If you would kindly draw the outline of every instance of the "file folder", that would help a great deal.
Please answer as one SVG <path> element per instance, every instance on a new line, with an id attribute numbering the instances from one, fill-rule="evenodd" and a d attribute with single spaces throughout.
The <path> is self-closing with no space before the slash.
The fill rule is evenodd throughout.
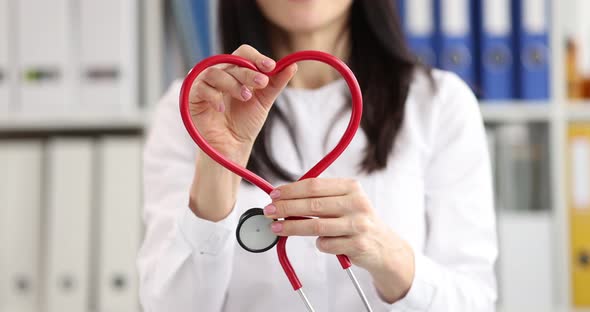
<path id="1" fill-rule="evenodd" d="M 571 124 L 569 131 L 569 171 L 569 197 L 570 233 L 571 271 L 573 302 L 577 308 L 590 308 L 590 124 Z"/>
<path id="2" fill-rule="evenodd" d="M 120 312 L 139 311 L 138 290 L 138 277 L 136 273 L 136 256 L 140 245 L 141 235 L 141 143 L 140 138 L 132 137 L 120 137 L 110 136 L 101 139 L 98 144 L 99 154 L 99 200 L 100 204 L 99 231 L 99 264 L 98 311 Z"/>
<path id="3" fill-rule="evenodd" d="M 471 14 L 474 4 L 474 0 L 437 0 L 439 25 L 438 34 L 440 45 L 440 55 L 439 66 L 443 69 L 456 73 L 460 77 L 470 86 L 474 88 L 476 80 L 474 53 L 475 44 L 474 41 L 474 33 L 471 21 Z"/>
<path id="4" fill-rule="evenodd" d="M 40 141 L 34 140 L 25 140 L 19 141 L 7 140 L 0 142 L 0 172 L 2 176 L 0 180 L 0 311 L 36 312 L 40 310 L 39 302 L 40 284 L 39 259 L 41 259 L 40 246 L 41 211 L 42 151 L 42 145 Z"/>
<path id="5" fill-rule="evenodd" d="M 416 56 L 421 63 L 432 66 L 436 66 L 437 60 L 435 46 L 435 27 L 434 0 L 398 0 L 397 3 L 404 31 L 411 50 Z"/>
<path id="6" fill-rule="evenodd" d="M 481 53 L 480 66 L 480 74 L 481 98 L 489 100 L 504 100 L 514 98 L 515 95 L 514 90 L 514 59 L 513 55 L 514 47 L 512 21 L 512 6 L 509 0 L 480 0 L 479 8 L 481 17 L 480 32 L 480 49 Z"/>
<path id="7" fill-rule="evenodd" d="M 548 99 L 549 95 L 549 63 L 550 57 L 548 32 L 549 32 L 548 4 L 546 0 L 519 0 L 515 2 L 515 17 L 518 33 L 518 39 L 517 43 L 518 53 L 518 61 L 517 69 L 519 85 L 519 97 L 528 100 L 541 100 Z"/>
<path id="8" fill-rule="evenodd" d="M 55 138 L 48 143 L 47 156 L 48 171 L 47 184 L 47 243 L 45 301 L 46 312 L 59 312 L 70 311 L 83 312 L 89 310 L 89 261 L 91 222 L 91 212 L 92 196 L 94 188 L 93 182 L 93 145 L 91 140 L 82 138 Z"/>
<path id="9" fill-rule="evenodd" d="M 74 87 L 74 47 L 71 33 L 73 29 L 72 19 L 73 15 L 72 4 L 70 0 L 39 1 L 35 0 L 17 0 L 17 25 L 16 29 L 18 37 L 17 46 L 19 58 L 18 80 L 20 86 L 18 95 L 21 111 L 30 114 L 37 114 L 42 115 L 62 113 L 72 106 Z"/>
<path id="10" fill-rule="evenodd" d="M 79 8 L 79 14 L 80 30 L 78 34 L 80 50 L 80 69 L 79 77 L 81 78 L 79 107 L 83 112 L 108 114 L 122 114 L 135 112 L 138 106 L 138 98 L 138 19 L 139 5 L 136 0 L 76 0 Z"/>

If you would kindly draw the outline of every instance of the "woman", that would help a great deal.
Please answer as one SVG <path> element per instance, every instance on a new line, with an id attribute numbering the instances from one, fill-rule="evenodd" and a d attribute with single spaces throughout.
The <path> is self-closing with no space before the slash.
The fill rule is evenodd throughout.
<path id="1" fill-rule="evenodd" d="M 476 100 L 466 85 L 451 73 L 424 68 L 409 56 L 391 0 L 219 0 L 223 51 L 250 59 L 262 73 L 226 65 L 205 70 L 191 88 L 191 107 L 195 124 L 206 139 L 221 153 L 279 185 L 269 196 L 215 163 L 196 148 L 181 124 L 178 108 L 179 81 L 162 98 L 145 150 L 145 219 L 147 231 L 138 262 L 141 280 L 141 301 L 146 311 L 302 311 L 306 310 L 288 282 L 273 251 L 255 255 L 240 248 L 233 234 L 240 214 L 249 208 L 263 206 L 267 218 L 303 215 L 319 217 L 313 220 L 275 221 L 270 228 L 279 235 L 300 236 L 289 239 L 288 254 L 316 311 L 364 311 L 362 304 L 333 254 L 347 254 L 375 311 L 493 311 L 496 296 L 493 267 L 497 252 L 489 165 L 483 127 Z M 264 74 L 274 69 L 275 61 L 293 52 L 310 49 L 325 51 L 346 60 L 359 80 L 365 98 L 362 127 L 347 150 L 320 178 L 292 183 L 334 146 L 347 124 L 350 105 L 347 86 L 335 71 L 320 63 L 304 62 L 288 67 L 272 78 Z"/>

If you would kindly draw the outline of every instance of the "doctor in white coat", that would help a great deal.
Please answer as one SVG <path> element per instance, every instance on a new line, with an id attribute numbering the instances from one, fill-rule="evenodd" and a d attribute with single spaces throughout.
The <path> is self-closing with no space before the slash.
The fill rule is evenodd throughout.
<path id="1" fill-rule="evenodd" d="M 141 304 L 146 312 L 302 311 L 306 309 L 292 289 L 279 264 L 275 251 L 253 254 L 238 246 L 234 233 L 240 214 L 251 207 L 264 207 L 265 216 L 272 219 L 303 215 L 318 217 L 310 220 L 276 221 L 270 227 L 275 234 L 292 236 L 286 249 L 316 311 L 361 311 L 365 309 L 334 255 L 343 253 L 350 258 L 374 311 L 493 311 L 496 299 L 494 264 L 497 254 L 490 167 L 483 126 L 477 102 L 469 88 L 453 73 L 430 69 L 414 60 L 407 49 L 392 0 L 219 0 L 222 50 L 250 59 L 260 71 L 225 65 L 208 69 L 200 75 L 191 88 L 191 108 L 193 121 L 212 146 L 234 161 L 249 168 L 278 186 L 269 196 L 211 160 L 195 146 L 182 125 L 178 105 L 180 82 L 175 82 L 161 100 L 145 147 L 144 170 L 146 235 L 138 259 Z M 357 76 L 363 93 L 364 107 L 361 128 L 343 155 L 321 177 L 293 183 L 336 144 L 347 125 L 350 111 L 349 90 L 341 77 L 326 65 L 307 61 L 292 65 L 271 78 L 265 74 L 275 67 L 275 61 L 295 51 L 313 49 L 327 52 L 344 59 Z"/>

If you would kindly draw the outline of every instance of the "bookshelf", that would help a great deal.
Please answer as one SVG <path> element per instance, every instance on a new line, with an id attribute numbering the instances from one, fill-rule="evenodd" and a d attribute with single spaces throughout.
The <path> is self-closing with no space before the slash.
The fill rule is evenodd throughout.
<path id="1" fill-rule="evenodd" d="M 149 119 L 149 114 L 144 111 L 125 115 L 76 115 L 72 114 L 53 116 L 50 119 L 43 116 L 36 116 L 20 115 L 5 117 L 0 117 L 0 132 L 6 134 L 10 132 L 21 132 L 68 131 L 70 132 L 94 130 L 98 132 L 104 131 L 121 130 L 142 130 L 146 125 Z"/>
<path id="2" fill-rule="evenodd" d="M 590 102 L 582 101 L 575 101 L 571 102 L 568 102 L 567 113 L 567 117 L 569 121 L 590 121 Z"/>
<path id="3" fill-rule="evenodd" d="M 25 225 L 17 242 L 23 248 L 15 250 L 15 256 L 28 258 L 25 264 L 15 266 L 10 257 L 6 263 L 2 258 L 0 311 L 8 304 L 15 311 L 43 311 L 55 309 L 52 305 L 64 284 L 52 283 L 57 280 L 66 282 L 71 275 L 74 281 L 69 297 L 59 297 L 61 304 L 78 311 L 114 309 L 125 311 L 140 311 L 137 289 L 135 259 L 141 233 L 135 230 L 141 228 L 141 149 L 146 127 L 151 119 L 153 107 L 164 91 L 163 69 L 164 35 L 164 0 L 132 0 L 120 2 L 137 20 L 129 24 L 128 35 L 138 37 L 127 52 L 133 51 L 133 72 L 139 82 L 132 81 L 122 89 L 133 91 L 133 98 L 122 103 L 134 103 L 119 113 L 115 111 L 96 113 L 68 110 L 46 114 L 29 114 L 17 111 L 0 111 L 0 156 L 9 160 L 2 169 L 1 189 L 13 181 L 26 181 L 26 189 L 20 184 L 7 189 L 16 195 L 10 197 L 0 191 L 0 215 L 14 217 L 16 226 Z M 80 244 L 59 245 L 56 232 L 85 241 Z M 67 214 L 68 218 L 50 218 L 57 211 L 67 211 L 68 206 L 74 211 L 88 211 L 88 218 L 75 214 Z M 10 239 L 5 239 L 3 231 L 1 250 L 12 247 Z M 55 191 L 56 180 L 72 193 Z M 59 219 L 74 220 L 65 226 L 51 222 Z M 83 204 L 73 206 L 70 198 L 83 198 Z M 12 289 L 14 280 L 25 285 L 22 289 Z M 56 270 L 61 263 L 72 266 L 66 270 Z M 53 271 L 68 271 L 65 277 L 52 274 Z M 83 188 L 84 192 L 71 185 L 71 181 Z M 124 212 L 118 210 L 120 204 L 130 211 Z M 19 277 L 11 273 L 15 268 L 19 269 Z M 19 209 L 18 213 L 11 211 L 11 204 Z M 47 260 L 53 256 L 68 260 Z M 67 2 L 57 0 L 55 7 Z M 117 240 L 118 233 L 128 236 Z M 87 246 L 89 251 L 73 247 Z M 19 215 L 27 219 L 20 224 Z M 104 221 L 108 215 L 114 218 L 109 221 Z M 105 3 L 117 6 L 117 1 Z M 26 282 L 34 285 L 28 290 Z M 13 165 L 14 170 L 4 170 Z M 62 167 L 55 165 L 60 160 Z M 27 270 L 27 265 L 36 269 Z M 118 21 L 114 15 L 112 23 Z M 7 8 L 0 4 L 0 10 Z"/>
<path id="4" fill-rule="evenodd" d="M 539 102 L 515 101 L 482 101 L 480 107 L 480 108 L 484 121 L 490 123 L 515 122 L 549 122 L 551 118 L 551 107 L 549 103 L 541 101 Z"/>

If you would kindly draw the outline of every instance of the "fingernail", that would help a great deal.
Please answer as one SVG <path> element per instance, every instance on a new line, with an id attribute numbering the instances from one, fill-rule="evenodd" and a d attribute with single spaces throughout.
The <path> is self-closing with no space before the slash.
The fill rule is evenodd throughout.
<path id="1" fill-rule="evenodd" d="M 273 199 L 278 199 L 280 196 L 280 190 L 276 189 L 275 189 L 269 194 L 272 200 Z"/>
<path id="2" fill-rule="evenodd" d="M 265 76 L 261 75 L 262 74 L 257 74 L 253 79 L 256 84 L 262 86 L 264 84 Z"/>
<path id="3" fill-rule="evenodd" d="M 274 68 L 275 64 L 276 63 L 272 60 L 268 59 L 264 59 L 262 62 L 262 64 L 265 68 L 270 69 Z"/>
<path id="4" fill-rule="evenodd" d="M 224 112 L 225 110 L 225 105 L 223 101 L 221 101 L 218 105 L 218 111 L 220 112 Z"/>
<path id="5" fill-rule="evenodd" d="M 265 215 L 274 215 L 276 212 L 277 211 L 276 206 L 272 205 L 274 204 L 270 204 L 263 208 L 263 210 Z"/>
<path id="6" fill-rule="evenodd" d="M 241 91 L 241 95 L 244 100 L 248 100 L 252 97 L 252 93 L 248 88 L 244 86 Z"/>
<path id="7" fill-rule="evenodd" d="M 282 223 L 276 222 L 275 222 L 271 224 L 271 229 L 274 233 L 278 233 L 282 231 L 283 227 Z"/>

